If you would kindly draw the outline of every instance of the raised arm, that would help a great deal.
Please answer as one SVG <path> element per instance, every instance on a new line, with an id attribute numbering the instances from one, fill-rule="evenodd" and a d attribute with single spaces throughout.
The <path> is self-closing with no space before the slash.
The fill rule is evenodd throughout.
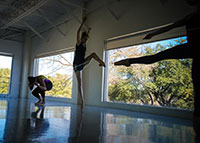
<path id="1" fill-rule="evenodd" d="M 153 32 L 146 35 L 143 39 L 150 39 L 154 36 L 161 34 L 170 30 L 174 28 L 179 27 L 186 25 L 186 24 L 191 17 L 194 13 L 191 14 L 182 19 L 167 26 L 159 29 L 158 30 Z"/>
<path id="2" fill-rule="evenodd" d="M 77 43 L 78 45 L 81 41 L 81 31 L 83 26 L 87 19 L 88 18 L 84 17 L 82 22 L 77 32 Z"/>

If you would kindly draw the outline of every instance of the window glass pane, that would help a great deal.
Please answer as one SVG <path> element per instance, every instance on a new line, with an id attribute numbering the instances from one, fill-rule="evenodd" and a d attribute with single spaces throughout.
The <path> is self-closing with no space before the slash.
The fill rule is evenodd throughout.
<path id="1" fill-rule="evenodd" d="M 11 71 L 12 61 L 12 57 L 8 56 L 0 55 L 0 94 L 7 94 L 9 93 L 10 83 Z"/>
<path id="2" fill-rule="evenodd" d="M 58 97 L 71 98 L 72 92 L 72 83 L 73 69 L 72 65 L 73 63 L 73 59 L 74 55 L 73 52 L 68 52 L 70 53 L 65 53 L 57 55 L 40 58 L 38 60 L 38 66 L 39 64 L 38 71 L 38 75 L 44 75 L 49 78 L 52 82 L 53 83 L 53 87 L 52 90 L 46 92 L 46 95 L 49 96 Z"/>
<path id="3" fill-rule="evenodd" d="M 4 134 L 5 130 L 6 123 L 7 109 L 7 104 L 8 104 L 6 100 L 0 100 L 0 140 L 3 139 Z"/>
<path id="4" fill-rule="evenodd" d="M 163 50 L 174 47 L 176 45 L 182 44 L 187 42 L 186 37 L 177 38 L 161 41 L 140 45 L 123 48 L 107 51 L 109 61 L 108 80 L 108 100 L 114 102 L 122 102 L 129 103 L 146 104 L 158 106 L 164 106 L 180 108 L 189 109 L 193 109 L 193 86 L 192 82 L 191 73 L 192 59 L 169 60 L 165 60 L 151 64 L 147 65 L 143 64 L 134 64 L 130 67 L 120 66 L 114 66 L 114 62 L 121 59 L 151 55 Z"/>

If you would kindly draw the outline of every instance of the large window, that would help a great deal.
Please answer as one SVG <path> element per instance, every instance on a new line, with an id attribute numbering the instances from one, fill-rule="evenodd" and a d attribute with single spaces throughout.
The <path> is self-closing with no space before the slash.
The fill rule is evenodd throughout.
<path id="1" fill-rule="evenodd" d="M 0 55 L 0 94 L 9 94 L 10 86 L 11 71 L 12 63 L 12 57 L 10 56 Z"/>
<path id="2" fill-rule="evenodd" d="M 134 57 L 138 57 L 146 55 L 151 55 L 163 50 L 170 48 L 176 45 L 182 44 L 187 42 L 187 37 L 181 37 L 177 38 L 166 40 L 145 44 L 140 45 L 121 48 L 112 50 L 108 50 L 106 54 L 107 56 L 108 69 L 106 79 L 106 91 L 105 96 L 107 101 L 114 102 L 122 102 L 130 104 L 132 103 L 141 104 L 146 104 L 158 106 L 163 106 L 180 108 L 187 109 L 193 109 L 193 87 L 191 75 L 191 67 L 192 59 L 168 60 L 157 62 L 153 64 L 148 65 L 140 64 L 134 64 L 130 67 L 120 66 L 114 66 L 114 62 L 122 59 Z"/>
<path id="3" fill-rule="evenodd" d="M 73 60 L 73 56 L 74 56 L 73 52 L 67 52 L 69 53 L 65 53 L 51 56 L 40 58 L 37 59 L 38 71 L 38 75 L 44 75 L 50 79 L 53 83 L 53 89 L 47 92 L 47 96 L 60 97 L 67 98 L 71 98 L 72 96 L 72 82 L 73 70 L 72 66 Z"/>

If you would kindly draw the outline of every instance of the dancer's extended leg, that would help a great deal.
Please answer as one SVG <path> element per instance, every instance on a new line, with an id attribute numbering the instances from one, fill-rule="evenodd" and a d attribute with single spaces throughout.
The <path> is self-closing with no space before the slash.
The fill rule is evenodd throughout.
<path id="1" fill-rule="evenodd" d="M 92 58 L 96 60 L 99 64 L 100 66 L 104 66 L 105 68 L 105 63 L 98 57 L 96 53 L 92 52 L 94 53 L 91 54 L 87 57 L 85 59 L 86 64 L 88 64 L 92 59 Z"/>
<path id="2" fill-rule="evenodd" d="M 137 58 L 132 58 L 123 60 L 116 62 L 115 61 L 115 65 L 121 65 L 130 66 L 132 64 L 151 64 L 162 60 L 173 59 L 178 59 L 189 58 L 193 58 L 193 54 L 191 50 L 192 49 L 188 47 L 190 46 L 186 43 L 187 44 L 182 44 L 166 50 L 160 52 L 154 55 L 145 56 Z"/>

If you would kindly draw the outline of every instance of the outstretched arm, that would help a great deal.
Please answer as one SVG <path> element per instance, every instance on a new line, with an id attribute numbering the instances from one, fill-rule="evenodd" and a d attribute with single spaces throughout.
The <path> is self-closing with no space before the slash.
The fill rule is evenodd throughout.
<path id="1" fill-rule="evenodd" d="M 88 18 L 84 17 L 82 22 L 77 32 L 77 43 L 78 45 L 81 41 L 81 36 L 80 36 L 82 28 L 85 23 L 87 19 Z"/>
<path id="2" fill-rule="evenodd" d="M 167 26 L 159 29 L 156 31 L 148 34 L 142 39 L 151 39 L 153 36 L 161 34 L 170 30 L 174 28 L 186 25 L 186 24 L 191 17 L 194 13 L 191 14 L 182 19 Z"/>

